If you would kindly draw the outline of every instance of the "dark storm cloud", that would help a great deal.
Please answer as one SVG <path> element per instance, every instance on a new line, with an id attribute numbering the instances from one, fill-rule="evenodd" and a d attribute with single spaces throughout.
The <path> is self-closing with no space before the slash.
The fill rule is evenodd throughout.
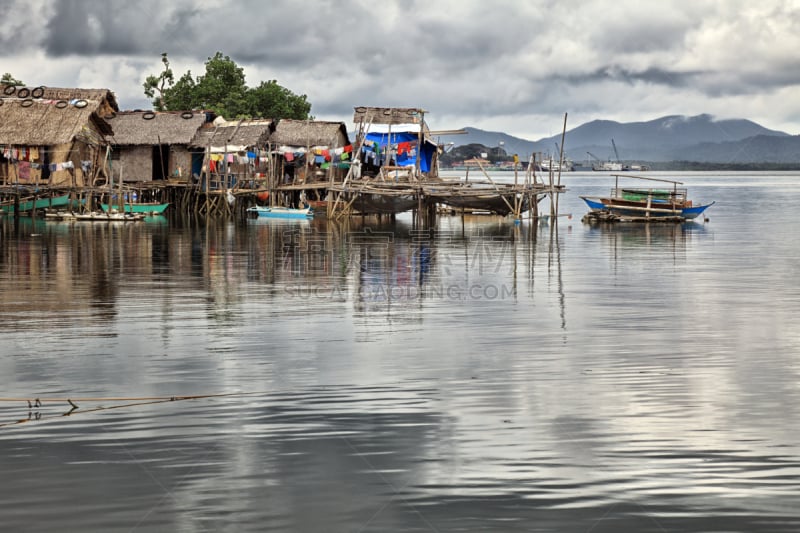
<path id="1" fill-rule="evenodd" d="M 591 72 L 580 73 L 556 78 L 568 82 L 578 84 L 589 84 L 604 81 L 616 81 L 631 84 L 640 82 L 671 87 L 686 87 L 691 85 L 704 73 L 700 72 L 687 72 L 671 71 L 654 67 L 639 71 L 630 70 L 617 65 L 603 66 Z"/>
<path id="2" fill-rule="evenodd" d="M 52 16 L 46 26 L 45 38 L 43 43 L 47 54 L 58 57 L 70 55 L 87 56 L 97 56 L 102 54 L 125 55 L 137 55 L 157 50 L 161 39 L 154 39 L 154 29 L 163 24 L 162 11 L 155 2 L 107 2 L 88 5 L 80 0 L 59 0 L 53 3 Z"/>
<path id="3" fill-rule="evenodd" d="M 37 47 L 38 45 L 37 39 L 38 31 L 32 31 L 31 26 L 32 21 L 28 20 L 23 17 L 7 16 L 7 14 L 25 12 L 29 7 L 26 2 L 18 0 L 0 0 L 0 57 L 17 53 Z"/>

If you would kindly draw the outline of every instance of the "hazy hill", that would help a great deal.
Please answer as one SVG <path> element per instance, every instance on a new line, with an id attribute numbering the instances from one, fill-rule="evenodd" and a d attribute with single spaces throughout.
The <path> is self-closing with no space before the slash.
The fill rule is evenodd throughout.
<path id="1" fill-rule="evenodd" d="M 708 114 L 691 117 L 681 116 L 668 116 L 645 122 L 622 123 L 604 120 L 595 120 L 567 131 L 565 138 L 565 153 L 575 161 L 590 160 L 589 152 L 601 160 L 616 160 L 612 138 L 622 161 L 661 161 L 684 160 L 711 162 L 800 162 L 800 137 L 765 128 L 749 120 L 741 119 L 716 120 Z M 490 148 L 502 147 L 509 154 L 517 153 L 526 158 L 532 152 L 554 153 L 561 138 L 560 134 L 534 141 L 517 138 L 501 132 L 493 132 L 467 127 L 468 135 L 441 137 L 441 142 L 453 142 L 455 146 L 470 144 L 481 144 Z"/>
<path id="2" fill-rule="evenodd" d="M 800 162 L 800 136 L 775 136 L 759 135 L 734 142 L 714 143 L 702 143 L 674 152 L 669 160 L 678 160 L 702 162 L 727 163 L 795 163 Z"/>

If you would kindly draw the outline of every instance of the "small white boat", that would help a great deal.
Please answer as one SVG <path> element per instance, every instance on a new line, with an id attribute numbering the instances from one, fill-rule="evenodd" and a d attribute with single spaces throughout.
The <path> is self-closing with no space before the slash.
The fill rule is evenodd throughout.
<path id="1" fill-rule="evenodd" d="M 45 217 L 49 219 L 68 221 L 94 221 L 107 222 L 120 221 L 124 222 L 145 220 L 145 213 L 121 213 L 113 212 L 109 213 L 103 212 L 96 212 L 80 213 L 64 211 L 58 211 L 56 212 L 47 212 Z"/>

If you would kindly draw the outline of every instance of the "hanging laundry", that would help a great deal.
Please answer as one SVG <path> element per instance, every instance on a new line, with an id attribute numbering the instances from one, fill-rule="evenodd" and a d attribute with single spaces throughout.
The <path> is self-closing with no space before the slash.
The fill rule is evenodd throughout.
<path id="1" fill-rule="evenodd" d="M 348 160 L 350 156 L 349 153 L 343 153 L 340 155 L 340 159 L 343 161 Z"/>
<path id="2" fill-rule="evenodd" d="M 234 155 L 232 154 L 227 154 L 227 156 L 224 160 L 228 163 L 233 163 L 234 161 Z"/>
<path id="3" fill-rule="evenodd" d="M 88 160 L 83 160 L 85 161 L 81 161 L 81 169 L 84 173 L 88 173 L 90 171 L 92 164 L 92 162 Z"/>
<path id="4" fill-rule="evenodd" d="M 284 155 L 284 157 L 285 161 L 290 162 L 294 160 L 294 154 L 291 152 L 286 152 Z"/>
<path id="5" fill-rule="evenodd" d="M 30 180 L 30 174 L 31 164 L 26 161 L 21 161 L 17 167 L 18 173 L 18 177 L 19 181 L 24 181 L 26 182 Z"/>
<path id="6" fill-rule="evenodd" d="M 343 151 L 347 153 L 351 153 L 353 151 L 353 147 L 352 145 L 348 145 L 344 147 L 343 146 Z"/>
<path id="7" fill-rule="evenodd" d="M 246 154 L 248 159 L 254 159 L 254 161 L 257 157 L 257 155 L 255 152 L 249 151 Z"/>

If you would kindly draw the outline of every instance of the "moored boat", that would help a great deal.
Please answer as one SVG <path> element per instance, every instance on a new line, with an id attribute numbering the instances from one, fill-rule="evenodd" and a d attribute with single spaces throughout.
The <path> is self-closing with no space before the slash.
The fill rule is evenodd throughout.
<path id="1" fill-rule="evenodd" d="M 32 198 L 28 198 L 24 199 L 19 202 L 19 209 L 20 213 L 29 212 L 35 209 L 40 209 L 64 207 L 70 205 L 70 194 L 60 195 L 60 196 L 41 198 L 36 199 Z M 10 202 L 0 205 L 0 211 L 4 214 L 13 214 L 15 211 L 15 204 Z"/>
<path id="2" fill-rule="evenodd" d="M 450 190 L 441 189 L 437 190 L 432 190 L 428 193 L 439 203 L 453 208 L 492 213 L 502 216 L 506 216 L 516 210 L 520 213 L 531 209 L 529 195 L 519 194 L 513 190 L 497 190 L 485 187 L 480 188 L 458 187 Z"/>
<path id="3" fill-rule="evenodd" d="M 125 203 L 123 206 L 124 212 L 129 213 L 156 214 L 161 214 L 169 207 L 170 203 Z M 119 211 L 119 206 L 100 203 L 101 209 L 105 212 L 113 211 L 115 210 Z"/>
<path id="4" fill-rule="evenodd" d="M 49 211 L 44 215 L 48 219 L 67 221 L 88 221 L 111 222 L 127 222 L 144 220 L 145 213 L 135 213 L 103 212 L 97 211 L 80 213 L 69 211 Z"/>
<path id="5" fill-rule="evenodd" d="M 306 219 L 313 218 L 313 211 L 310 207 L 302 208 L 294 208 L 275 206 L 252 206 L 247 209 L 247 213 L 253 213 L 259 217 L 270 218 L 283 218 Z"/>
<path id="6" fill-rule="evenodd" d="M 672 221 L 679 222 L 695 219 L 714 203 L 702 204 L 695 204 L 687 196 L 687 189 L 677 187 L 684 184 L 677 181 L 639 176 L 623 176 L 615 175 L 615 185 L 608 196 L 595 197 L 585 196 L 580 196 L 591 210 L 586 217 L 591 221 Z M 672 188 L 668 189 L 660 188 L 620 187 L 619 182 L 620 177 L 661 182 L 671 184 Z"/>

